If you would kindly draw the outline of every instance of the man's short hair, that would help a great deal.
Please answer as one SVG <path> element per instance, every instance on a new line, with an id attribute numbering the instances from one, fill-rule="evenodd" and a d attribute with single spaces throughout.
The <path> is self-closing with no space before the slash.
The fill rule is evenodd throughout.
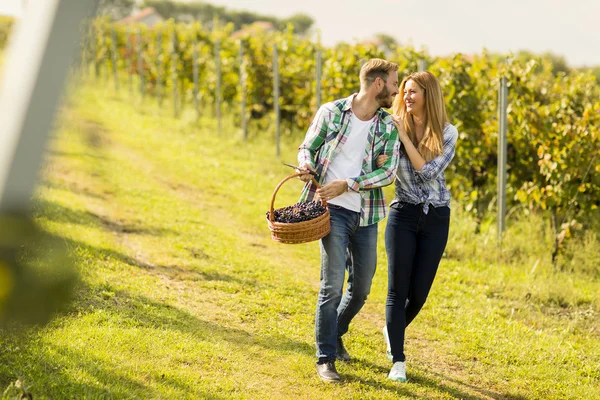
<path id="1" fill-rule="evenodd" d="M 377 77 L 379 77 L 386 82 L 390 71 L 397 72 L 399 68 L 397 64 L 389 62 L 383 59 L 373 58 L 366 62 L 362 67 L 360 71 L 360 78 L 361 86 L 367 88 L 375 81 Z"/>

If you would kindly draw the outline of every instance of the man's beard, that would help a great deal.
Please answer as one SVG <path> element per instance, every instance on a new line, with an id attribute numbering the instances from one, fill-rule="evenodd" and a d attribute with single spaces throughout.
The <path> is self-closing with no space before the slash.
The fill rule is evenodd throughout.
<path id="1" fill-rule="evenodd" d="M 387 108 L 393 107 L 392 106 L 393 102 L 390 98 L 390 94 L 388 89 L 384 86 L 383 90 L 376 96 L 376 100 L 378 101 L 380 107 Z"/>

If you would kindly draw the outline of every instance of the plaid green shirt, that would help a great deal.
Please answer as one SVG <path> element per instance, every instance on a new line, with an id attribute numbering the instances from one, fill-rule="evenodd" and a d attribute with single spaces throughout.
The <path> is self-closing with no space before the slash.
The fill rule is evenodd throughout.
<path id="1" fill-rule="evenodd" d="M 370 128 L 360 176 L 347 178 L 348 189 L 361 193 L 361 205 L 360 226 L 367 226 L 378 222 L 386 216 L 386 203 L 381 188 L 390 184 L 394 181 L 395 174 L 399 161 L 399 153 L 400 143 L 397 130 L 393 124 L 391 116 L 388 112 L 379 109 Z M 321 106 L 309 128 L 303 141 L 298 150 L 298 165 L 308 164 L 316 171 L 317 175 L 316 179 L 321 185 L 331 163 L 339 153 L 351 131 L 350 126 L 352 111 L 352 102 L 356 94 L 347 98 L 334 101 Z M 300 198 L 300 202 L 311 201 L 315 198 L 316 186 L 309 181 L 304 188 Z M 376 165 L 376 159 L 381 153 L 389 156 L 385 164 L 379 169 Z"/>

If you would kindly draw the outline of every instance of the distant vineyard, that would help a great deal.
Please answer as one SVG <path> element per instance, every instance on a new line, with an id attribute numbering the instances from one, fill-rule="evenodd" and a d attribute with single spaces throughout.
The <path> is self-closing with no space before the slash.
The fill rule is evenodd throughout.
<path id="1" fill-rule="evenodd" d="M 95 20 L 83 50 L 85 70 L 100 75 L 127 74 L 144 95 L 177 97 L 180 103 L 198 103 L 200 111 L 213 113 L 216 102 L 223 101 L 223 110 L 237 122 L 242 120 L 241 100 L 245 99 L 245 117 L 254 123 L 251 135 L 272 134 L 274 101 L 273 49 L 276 44 L 278 52 L 281 121 L 283 133 L 292 134 L 306 130 L 317 108 L 317 51 L 322 54 L 321 87 L 322 102 L 346 96 L 358 89 L 358 72 L 362 61 L 372 57 L 383 57 L 399 64 L 401 77 L 417 69 L 419 60 L 425 60 L 428 69 L 438 77 L 442 84 L 450 117 L 460 133 L 456 156 L 448 175 L 448 182 L 454 195 L 465 208 L 480 216 L 495 206 L 498 126 L 497 93 L 500 76 L 508 78 L 508 208 L 546 209 L 557 232 L 557 247 L 573 228 L 590 221 L 591 215 L 597 215 L 600 201 L 600 88 L 590 71 L 553 75 L 551 64 L 542 60 L 517 61 L 508 57 L 491 56 L 485 53 L 468 57 L 459 54 L 445 58 L 433 58 L 411 47 L 400 47 L 386 55 L 374 45 L 348 44 L 326 47 L 307 39 L 300 38 L 291 32 L 264 33 L 233 39 L 231 25 L 210 33 L 199 24 L 176 24 L 170 21 L 153 28 L 113 24 L 103 20 Z M 197 96 L 194 87 L 194 75 L 198 83 Z"/>
<path id="2" fill-rule="evenodd" d="M 325 48 L 312 41 L 295 36 L 291 31 L 280 33 L 260 33 L 232 40 L 230 26 L 215 32 L 204 31 L 199 24 L 182 25 L 169 22 L 152 29 L 141 26 L 133 28 L 98 21 L 93 25 L 95 41 L 89 46 L 96 46 L 94 64 L 111 66 L 111 30 L 114 34 L 118 58 L 116 62 L 120 70 L 127 68 L 130 74 L 138 74 L 138 56 L 135 50 L 140 44 L 145 90 L 154 94 L 158 87 L 171 88 L 177 84 L 184 99 L 191 101 L 193 96 L 193 67 L 194 41 L 197 45 L 198 100 L 205 105 L 212 105 L 220 95 L 228 113 L 240 118 L 240 70 L 247 81 L 244 95 L 248 118 L 265 122 L 265 128 L 272 121 L 273 99 L 273 44 L 278 47 L 281 121 L 285 132 L 305 131 L 316 109 L 316 52 L 322 51 L 321 92 L 323 102 L 349 95 L 359 87 L 358 72 L 362 61 L 372 57 L 384 57 L 400 65 L 400 76 L 416 70 L 419 60 L 423 60 L 442 83 L 451 120 L 459 128 L 460 136 L 456 157 L 449 173 L 449 183 L 456 198 L 469 210 L 481 216 L 495 202 L 497 157 L 497 93 L 499 78 L 504 75 L 509 81 L 508 114 L 508 205 L 548 210 L 558 235 L 558 243 L 591 212 L 596 212 L 600 204 L 600 163 L 596 157 L 600 151 L 600 88 L 591 72 L 553 76 L 551 64 L 536 60 L 520 63 L 508 58 L 493 57 L 484 53 L 470 58 L 458 54 L 452 57 L 434 59 L 410 47 L 399 47 L 391 54 L 385 54 L 374 45 L 346 44 Z M 215 50 L 217 40 L 219 44 L 219 61 L 222 81 L 218 95 Z M 176 80 L 166 72 L 171 70 L 174 58 Z M 140 29 L 140 43 L 135 32 Z M 244 53 L 240 59 L 240 45 Z"/>

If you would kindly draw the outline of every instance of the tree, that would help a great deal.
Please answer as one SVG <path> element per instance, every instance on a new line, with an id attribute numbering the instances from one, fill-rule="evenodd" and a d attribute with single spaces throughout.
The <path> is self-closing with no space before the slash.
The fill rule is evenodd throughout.
<path id="1" fill-rule="evenodd" d="M 552 73 L 555 77 L 561 72 L 568 74 L 571 70 L 566 60 L 563 56 L 550 52 L 546 52 L 540 55 L 531 52 L 526 50 L 522 50 L 517 53 L 515 58 L 522 61 L 526 62 L 532 59 L 539 59 L 539 65 L 540 67 L 543 61 L 548 61 L 552 66 Z M 541 71 L 539 66 L 536 72 L 541 72 Z"/>
<path id="2" fill-rule="evenodd" d="M 275 26 L 282 30 L 286 28 L 288 24 L 292 25 L 295 32 L 301 34 L 306 32 L 314 23 L 313 18 L 305 14 L 299 13 L 284 19 L 279 19 L 273 16 L 259 14 L 248 11 L 229 10 L 224 7 L 201 2 L 193 3 L 180 3 L 167 0 L 146 0 L 143 5 L 155 8 L 160 15 L 166 19 L 174 18 L 177 21 L 188 21 L 191 19 L 198 21 L 204 26 L 210 27 L 217 18 L 221 24 L 232 23 L 236 30 L 253 23 L 259 21 L 271 22 Z"/>
<path id="3" fill-rule="evenodd" d="M 590 68 L 592 75 L 594 75 L 596 78 L 597 83 L 600 84 L 600 66 L 596 66 L 592 68 Z"/>
<path id="4" fill-rule="evenodd" d="M 293 27 L 295 32 L 301 34 L 305 33 L 311 28 L 314 23 L 314 19 L 310 16 L 306 14 L 301 13 L 297 13 L 288 18 L 283 19 L 281 28 L 285 28 L 290 23 Z"/>
<path id="5" fill-rule="evenodd" d="M 131 14 L 132 11 L 135 5 L 135 0 L 99 0 L 97 14 L 101 16 L 108 16 L 114 20 L 119 20 Z"/>
<path id="6" fill-rule="evenodd" d="M 384 33 L 379 33 L 375 35 L 376 40 L 380 42 L 382 47 L 383 48 L 385 52 L 390 52 L 394 50 L 398 45 L 398 41 L 392 36 L 388 34 Z"/>

